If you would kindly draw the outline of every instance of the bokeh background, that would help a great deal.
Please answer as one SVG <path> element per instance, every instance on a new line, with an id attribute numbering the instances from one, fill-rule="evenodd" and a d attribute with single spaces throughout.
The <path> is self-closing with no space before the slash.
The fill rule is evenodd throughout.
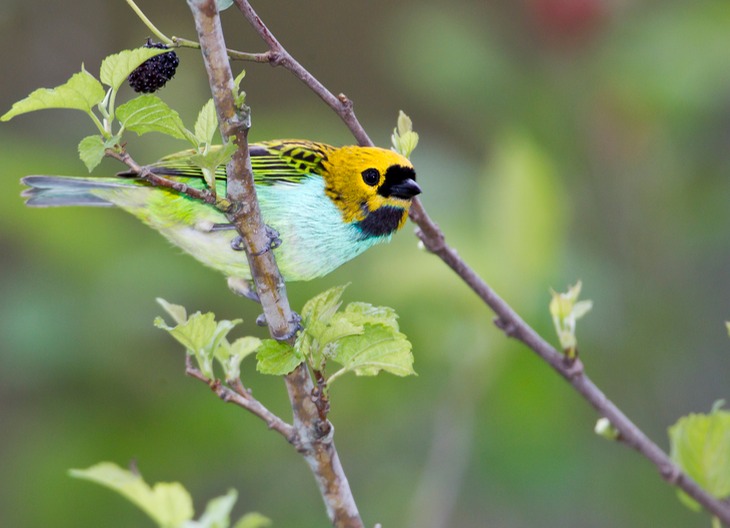
<path id="1" fill-rule="evenodd" d="M 666 428 L 686 413 L 708 411 L 715 400 L 728 397 L 730 339 L 724 325 L 730 310 L 730 4 L 717 0 L 628 2 L 619 0 L 421 0 L 357 2 L 317 0 L 308 2 L 256 2 L 255 7 L 284 45 L 329 88 L 350 95 L 361 120 L 376 142 L 386 147 L 399 109 L 410 114 L 422 140 L 414 155 L 425 205 L 463 257 L 541 333 L 555 341 L 547 308 L 550 287 L 562 290 L 580 278 L 595 308 L 578 326 L 580 349 L 590 377 L 649 435 L 667 449 Z M 83 114 L 59 110 L 19 117 L 1 125 L 0 271 L 0 525 L 9 527 L 152 526 L 142 513 L 114 493 L 68 476 L 66 471 L 109 459 L 123 465 L 134 459 L 148 481 L 178 480 L 192 492 L 199 514 L 207 501 L 233 487 L 241 493 L 235 512 L 261 511 L 279 527 L 322 527 L 328 524 L 309 469 L 292 449 L 255 418 L 216 399 L 203 385 L 183 375 L 183 351 L 151 322 L 160 312 L 155 296 L 224 318 L 245 318 L 239 332 L 258 334 L 256 306 L 230 295 L 223 280 L 121 211 L 85 209 L 29 210 L 21 205 L 19 177 L 29 174 L 84 174 L 75 146 L 92 129 Z M 344 378 L 332 388 L 332 414 L 340 455 L 366 523 L 394 527 L 705 527 L 710 518 L 687 510 L 650 464 L 630 450 L 594 436 L 595 412 L 530 351 L 506 339 L 491 323 L 492 315 L 436 258 L 418 249 L 410 226 L 391 245 L 376 248 L 322 280 L 288 286 L 294 308 L 324 288 L 352 281 L 345 298 L 395 307 L 414 346 L 418 377 Z M 142 44 L 149 33 L 123 2 L 3 0 L 0 6 L 0 114 L 36 87 L 60 85 L 83 64 L 94 73 L 105 55 Z M 353 140 L 334 114 L 286 71 L 249 63 L 244 84 L 253 113 L 252 140 L 301 136 L 345 145 Z M 197 52 L 183 50 L 177 77 L 161 94 L 190 124 L 209 95 Z M 140 0 L 140 5 L 167 35 L 195 36 L 184 2 Z M 245 362 L 244 379 L 262 401 L 286 418 L 289 414 L 282 380 L 255 374 L 253 361 Z M 233 8 L 223 14 L 228 44 L 240 50 L 263 51 L 261 43 Z M 136 159 L 147 162 L 184 145 L 152 135 L 128 143 Z M 113 173 L 121 167 L 106 160 L 96 173 Z"/>

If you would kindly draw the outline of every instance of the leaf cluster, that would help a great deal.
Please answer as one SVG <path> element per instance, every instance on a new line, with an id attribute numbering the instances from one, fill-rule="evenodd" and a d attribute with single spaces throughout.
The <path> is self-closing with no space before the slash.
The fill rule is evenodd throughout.
<path id="1" fill-rule="evenodd" d="M 230 514 L 237 499 L 237 491 L 231 488 L 227 494 L 213 499 L 209 501 L 203 514 L 197 521 L 193 519 L 194 514 L 193 501 L 188 491 L 178 482 L 159 482 L 151 486 L 145 482 L 141 475 L 122 468 L 112 462 L 102 462 L 85 469 L 70 469 L 71 476 L 91 481 L 114 490 L 140 508 L 161 528 L 231 528 Z M 232 528 L 263 528 L 271 525 L 271 520 L 256 512 L 243 515 Z"/>
<path id="2" fill-rule="evenodd" d="M 309 300 L 304 306 L 301 313 L 301 330 L 293 347 L 273 340 L 264 340 L 257 354 L 257 370 L 262 373 L 280 375 L 287 374 L 305 360 L 311 369 L 324 374 L 328 362 L 336 363 L 341 367 L 326 379 L 329 385 L 343 374 L 351 372 L 359 376 L 373 376 L 382 371 L 401 376 L 414 374 L 412 348 L 406 336 L 399 331 L 397 315 L 393 309 L 362 302 L 350 303 L 341 310 L 342 303 L 341 298 L 346 286 L 338 286 L 321 293 Z"/>
<path id="3" fill-rule="evenodd" d="M 301 315 L 301 329 L 293 346 L 271 339 L 262 340 L 251 336 L 242 337 L 230 343 L 226 336 L 241 320 L 226 320 L 216 321 L 213 313 L 196 313 L 188 317 L 185 308 L 160 299 L 158 301 L 175 322 L 176 326 L 169 326 L 159 317 L 154 321 L 157 327 L 165 330 L 184 346 L 189 354 L 195 358 L 202 373 L 210 379 L 215 378 L 214 363 L 219 364 L 227 381 L 238 379 L 240 375 L 240 365 L 244 358 L 255 352 L 258 372 L 273 375 L 287 375 L 305 361 L 311 369 L 324 375 L 329 361 L 340 366 L 327 380 L 328 385 L 348 371 L 360 376 L 373 376 L 382 371 L 401 376 L 414 374 L 412 348 L 406 336 L 398 330 L 397 315 L 393 309 L 362 302 L 351 302 L 343 308 L 341 298 L 346 286 L 338 286 L 321 293 L 311 299 L 304 305 Z"/>
<path id="4" fill-rule="evenodd" d="M 214 182 L 216 169 L 228 161 L 235 150 L 235 145 L 228 143 L 222 147 L 214 145 L 214 138 L 219 125 L 212 98 L 202 107 L 192 131 L 185 126 L 179 114 L 155 94 L 139 95 L 120 105 L 116 106 L 118 92 L 131 72 L 147 60 L 159 54 L 169 52 L 166 48 L 156 48 L 140 47 L 108 56 L 102 61 L 98 79 L 83 68 L 65 83 L 53 88 L 40 88 L 14 104 L 10 110 L 0 117 L 0 121 L 7 121 L 16 116 L 30 112 L 57 108 L 80 110 L 89 116 L 99 132 L 83 138 L 78 145 L 79 156 L 90 172 L 100 163 L 108 149 L 121 153 L 122 136 L 127 130 L 141 135 L 153 132 L 161 133 L 190 143 L 193 147 L 188 161 L 201 169 L 212 192 L 216 192 Z M 236 100 L 242 106 L 246 96 L 238 87 L 243 77 L 244 71 L 236 79 Z"/>
<path id="5" fill-rule="evenodd" d="M 214 362 L 218 362 L 224 373 L 224 380 L 235 380 L 240 378 L 240 365 L 244 358 L 257 351 L 261 344 L 261 340 L 251 336 L 242 337 L 230 343 L 227 338 L 228 333 L 237 325 L 241 323 L 242 319 L 215 321 L 215 314 L 208 312 L 203 314 L 199 311 L 188 317 L 186 309 L 182 306 L 169 303 L 163 299 L 157 298 L 158 302 L 175 321 L 176 326 L 168 326 L 161 317 L 157 317 L 154 322 L 155 326 L 165 330 L 186 348 L 187 353 L 193 356 L 196 360 L 200 370 L 209 380 L 214 378 Z"/>

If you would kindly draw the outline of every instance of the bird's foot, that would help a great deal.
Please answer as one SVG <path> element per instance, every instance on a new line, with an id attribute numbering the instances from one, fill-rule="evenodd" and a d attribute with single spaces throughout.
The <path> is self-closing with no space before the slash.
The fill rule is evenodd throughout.
<path id="1" fill-rule="evenodd" d="M 245 249 L 245 242 L 243 238 L 239 235 L 238 235 L 232 239 L 230 244 L 232 249 L 235 251 L 244 251 Z"/>
<path id="2" fill-rule="evenodd" d="M 277 230 L 268 225 L 265 225 L 265 231 L 268 241 L 265 247 L 260 251 L 252 254 L 255 256 L 260 256 L 269 251 L 276 249 L 281 246 L 282 242 L 283 241 L 279 238 L 279 234 Z"/>
<path id="3" fill-rule="evenodd" d="M 282 241 L 279 237 L 279 233 L 273 228 L 265 224 L 265 229 L 268 240 L 266 246 L 260 251 L 252 253 L 251 255 L 257 257 L 262 255 L 281 246 Z M 232 239 L 231 244 L 231 248 L 236 251 L 241 251 L 245 250 L 245 243 L 242 237 L 239 235 Z M 210 231 L 227 229 L 228 224 L 214 224 L 212 230 Z M 219 229 L 215 229 L 217 225 Z"/>
<path id="4" fill-rule="evenodd" d="M 268 225 L 265 225 L 265 230 L 267 235 L 269 239 L 269 245 L 271 250 L 276 249 L 282 245 L 282 241 L 279 237 L 279 232 L 275 229 Z"/>

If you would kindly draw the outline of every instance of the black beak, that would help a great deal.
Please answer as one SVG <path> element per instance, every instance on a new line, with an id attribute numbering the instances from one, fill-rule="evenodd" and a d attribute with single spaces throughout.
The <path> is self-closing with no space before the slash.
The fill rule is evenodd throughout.
<path id="1" fill-rule="evenodd" d="M 390 196 L 407 200 L 412 198 L 422 192 L 420 186 L 412 178 L 408 178 L 389 187 Z"/>

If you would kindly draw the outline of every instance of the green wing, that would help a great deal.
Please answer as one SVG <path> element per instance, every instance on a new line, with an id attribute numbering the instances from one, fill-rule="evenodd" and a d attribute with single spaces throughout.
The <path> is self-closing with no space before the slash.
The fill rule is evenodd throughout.
<path id="1" fill-rule="evenodd" d="M 255 183 L 269 185 L 280 183 L 297 183 L 314 175 L 322 175 L 324 170 L 323 163 L 334 147 L 325 144 L 302 140 L 275 140 L 249 144 L 249 149 Z M 148 167 L 156 173 L 171 176 L 196 177 L 203 177 L 200 169 L 191 162 L 191 157 L 195 155 L 195 150 L 186 150 L 165 157 Z M 219 166 L 216 175 L 216 179 L 226 179 L 225 166 Z"/>

